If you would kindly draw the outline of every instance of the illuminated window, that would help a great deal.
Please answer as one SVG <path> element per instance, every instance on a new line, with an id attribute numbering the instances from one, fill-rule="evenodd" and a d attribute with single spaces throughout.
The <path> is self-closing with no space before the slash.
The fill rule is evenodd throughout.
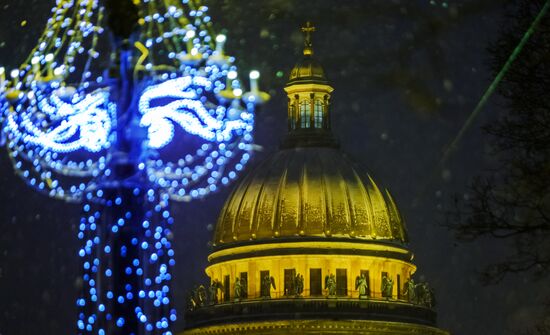
<path id="1" fill-rule="evenodd" d="M 290 125 L 291 129 L 295 129 L 296 127 L 296 118 L 297 118 L 295 106 L 292 103 L 289 108 L 290 111 L 289 116 Z"/>
<path id="2" fill-rule="evenodd" d="M 316 100 L 314 106 L 314 124 L 315 128 L 322 128 L 323 126 L 323 102 L 320 100 Z"/>
<path id="3" fill-rule="evenodd" d="M 309 128 L 310 126 L 310 121 L 311 107 L 310 102 L 309 100 L 305 100 L 300 102 L 300 127 L 303 128 Z"/>

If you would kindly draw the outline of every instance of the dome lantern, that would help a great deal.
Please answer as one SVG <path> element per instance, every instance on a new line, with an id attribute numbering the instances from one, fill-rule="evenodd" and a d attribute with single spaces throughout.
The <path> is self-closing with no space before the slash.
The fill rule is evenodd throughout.
<path id="1" fill-rule="evenodd" d="M 290 74 L 290 77 L 285 89 L 288 96 L 288 122 L 289 136 L 283 145 L 289 147 L 317 145 L 321 143 L 332 146 L 336 143 L 331 134 L 330 129 L 330 100 L 333 89 L 328 82 L 323 68 L 313 57 L 314 53 L 312 39 L 312 33 L 315 32 L 315 27 L 308 22 L 302 29 L 304 36 L 304 44 L 303 59 L 295 65 Z"/>

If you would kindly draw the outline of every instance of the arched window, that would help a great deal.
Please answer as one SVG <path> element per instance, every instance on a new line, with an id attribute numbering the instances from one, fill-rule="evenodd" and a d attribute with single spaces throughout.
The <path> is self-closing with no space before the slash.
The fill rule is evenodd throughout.
<path id="1" fill-rule="evenodd" d="M 297 117 L 295 109 L 295 105 L 291 104 L 289 108 L 289 116 L 290 126 L 293 131 L 296 127 L 296 121 Z"/>
<path id="2" fill-rule="evenodd" d="M 311 105 L 309 100 L 305 100 L 300 102 L 300 127 L 303 128 L 309 128 L 310 126 Z"/>
<path id="3" fill-rule="evenodd" d="M 323 126 L 323 109 L 324 105 L 322 101 L 320 100 L 316 100 L 314 106 L 314 127 L 317 128 L 322 128 Z"/>

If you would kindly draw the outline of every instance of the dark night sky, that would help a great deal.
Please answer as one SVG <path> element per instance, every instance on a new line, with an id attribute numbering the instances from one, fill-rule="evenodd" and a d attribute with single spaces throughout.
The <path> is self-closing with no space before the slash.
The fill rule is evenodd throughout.
<path id="1" fill-rule="evenodd" d="M 258 114 L 256 142 L 265 148 L 255 157 L 255 163 L 275 150 L 286 129 L 286 99 L 282 90 L 289 71 L 297 60 L 301 44 L 300 24 L 312 20 L 318 28 L 314 38 L 315 51 L 334 87 L 332 118 L 334 130 L 346 152 L 369 170 L 378 182 L 391 190 L 407 222 L 419 276 L 425 277 L 436 290 L 440 326 L 457 335 L 515 334 L 538 318 L 542 297 L 550 295 L 550 288 L 523 275 L 511 276 L 497 286 L 481 287 L 475 272 L 506 252 L 507 247 L 490 240 L 464 244 L 456 242 L 449 231 L 441 227 L 441 212 L 454 193 L 464 194 L 468 181 L 494 163 L 487 153 L 487 139 L 479 128 L 494 119 L 502 112 L 497 95 L 492 98 L 443 171 L 437 171 L 433 183 L 425 187 L 446 146 L 456 134 L 492 79 L 487 63 L 491 60 L 486 48 L 498 37 L 500 25 L 506 24 L 503 0 L 450 0 L 446 2 L 425 0 L 299 0 L 210 0 L 211 14 L 218 29 L 227 29 L 229 53 L 236 56 L 242 73 L 256 67 L 262 72 L 262 87 L 269 90 L 274 98 Z M 75 301 L 79 288 L 76 229 L 80 208 L 34 194 L 14 174 L 4 149 L 0 153 L 0 335 L 33 334 L 69 334 L 74 332 L 76 315 Z M 175 280 L 176 302 L 181 318 L 185 305 L 184 296 L 193 283 L 202 280 L 212 226 L 229 190 L 224 190 L 208 199 L 187 204 L 174 204 L 176 256 Z M 53 0 L 14 1 L 0 0 L 0 63 L 8 68 L 16 66 L 31 49 L 47 18 Z"/>

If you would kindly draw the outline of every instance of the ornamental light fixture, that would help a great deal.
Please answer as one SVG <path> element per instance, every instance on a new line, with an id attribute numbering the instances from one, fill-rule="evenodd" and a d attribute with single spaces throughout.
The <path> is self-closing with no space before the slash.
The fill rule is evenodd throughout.
<path id="1" fill-rule="evenodd" d="M 214 34 L 208 8 L 196 0 L 57 0 L 43 33 L 28 57 L 17 70 L 0 68 L 0 109 L 1 141 L 6 147 L 16 172 L 31 187 L 51 197 L 84 205 L 78 235 L 82 245 L 78 253 L 82 261 L 84 288 L 77 302 L 79 309 L 78 332 L 82 334 L 171 334 L 169 325 L 177 319 L 170 302 L 170 269 L 175 263 L 170 228 L 174 221 L 169 210 L 171 201 L 188 201 L 205 196 L 235 179 L 250 159 L 255 107 L 270 97 L 257 88 L 259 73 L 253 72 L 251 92 L 245 92 L 232 57 L 225 55 L 226 36 Z"/>

